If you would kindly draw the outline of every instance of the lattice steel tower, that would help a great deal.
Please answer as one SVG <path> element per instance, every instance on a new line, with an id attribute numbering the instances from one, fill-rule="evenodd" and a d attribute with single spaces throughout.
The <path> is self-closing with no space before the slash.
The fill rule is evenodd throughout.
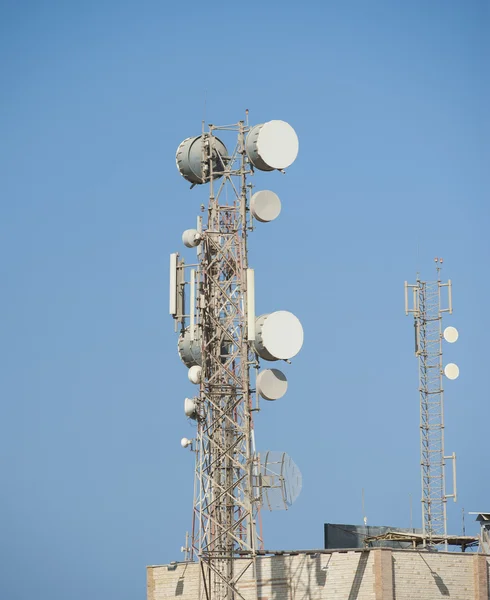
<path id="1" fill-rule="evenodd" d="M 280 213 L 281 201 L 272 191 L 259 191 L 252 195 L 252 186 L 248 179 L 256 169 L 263 171 L 283 170 L 295 160 L 298 150 L 297 136 L 291 126 L 282 121 L 272 121 L 251 128 L 245 120 L 232 125 L 211 126 L 199 136 L 184 140 L 177 150 L 177 166 L 182 176 L 194 185 L 208 184 L 209 194 L 207 207 L 200 205 L 205 218 L 198 217 L 196 229 L 185 230 L 182 238 L 186 247 L 197 247 L 197 263 L 187 265 L 178 253 L 172 254 L 170 264 L 170 314 L 174 317 L 179 336 L 179 354 L 188 370 L 189 381 L 199 387 L 198 395 L 185 399 L 184 413 L 197 424 L 195 439 L 182 438 L 181 445 L 192 449 L 196 453 L 192 533 L 184 549 L 187 560 L 199 560 L 201 567 L 200 598 L 211 600 L 231 600 L 242 597 L 239 590 L 240 577 L 254 564 L 257 551 L 262 545 L 259 516 L 263 496 L 275 488 L 285 490 L 278 473 L 264 467 L 255 448 L 253 414 L 258 408 L 258 394 L 268 400 L 275 400 L 285 394 L 287 383 L 284 373 L 276 369 L 259 370 L 259 360 L 289 360 L 300 350 L 303 340 L 303 330 L 297 318 L 289 312 L 279 311 L 255 318 L 254 271 L 248 267 L 247 238 L 255 220 L 268 223 Z M 218 135 L 234 136 L 235 149 L 230 154 Z M 236 556 L 244 557 L 237 573 L 235 560 Z"/>
<path id="2" fill-rule="evenodd" d="M 405 282 L 405 306 L 406 314 L 412 313 L 414 317 L 415 347 L 415 354 L 418 358 L 420 409 L 420 441 L 422 504 L 422 527 L 425 546 L 431 548 L 441 544 L 447 549 L 447 522 L 446 507 L 448 498 L 453 498 L 456 502 L 456 453 L 446 457 L 444 447 L 444 376 L 450 379 L 456 379 L 460 373 L 456 364 L 450 363 L 443 367 L 443 341 L 454 342 L 458 339 L 458 331 L 453 327 L 447 327 L 443 332 L 442 323 L 444 313 L 452 314 L 452 285 L 450 280 L 446 283 L 441 283 L 440 274 L 442 266 L 442 259 L 436 257 L 437 281 L 423 281 L 418 277 L 415 285 Z M 452 494 L 446 494 L 445 469 L 446 460 L 453 460 L 453 481 L 454 489 Z M 412 290 L 412 299 L 410 307 L 409 290 Z"/>

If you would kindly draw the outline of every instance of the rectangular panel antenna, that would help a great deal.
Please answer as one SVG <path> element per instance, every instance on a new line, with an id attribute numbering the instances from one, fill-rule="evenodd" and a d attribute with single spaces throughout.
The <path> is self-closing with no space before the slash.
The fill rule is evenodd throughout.
<path id="1" fill-rule="evenodd" d="M 247 271 L 247 328 L 248 341 L 255 341 L 255 297 L 254 274 L 254 269 L 248 268 Z"/>
<path id="2" fill-rule="evenodd" d="M 189 302 L 190 304 L 190 338 L 193 342 L 195 338 L 195 277 L 196 273 L 195 269 L 191 269 L 190 274 L 190 292 L 189 290 L 190 298 Z"/>
<path id="3" fill-rule="evenodd" d="M 178 252 L 170 254 L 169 295 L 169 314 L 175 317 L 177 310 L 177 262 Z"/>

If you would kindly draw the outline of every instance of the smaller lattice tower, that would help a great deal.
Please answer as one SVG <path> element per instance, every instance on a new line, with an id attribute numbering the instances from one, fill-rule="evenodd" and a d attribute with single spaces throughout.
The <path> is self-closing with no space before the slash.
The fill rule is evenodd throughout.
<path id="1" fill-rule="evenodd" d="M 452 285 L 450 279 L 445 283 L 441 282 L 442 258 L 435 258 L 437 279 L 432 281 L 422 281 L 418 275 L 415 285 L 405 282 L 405 312 L 414 316 L 415 354 L 418 359 L 419 375 L 420 421 L 420 447 L 422 500 L 422 530 L 424 546 L 431 548 L 443 545 L 447 551 L 448 544 L 447 525 L 447 499 L 452 498 L 456 502 L 456 453 L 446 457 L 444 447 L 444 378 L 455 380 L 459 375 L 459 367 L 452 362 L 443 366 L 443 349 L 444 341 L 452 343 L 458 339 L 458 330 L 450 325 L 443 330 L 443 313 L 452 314 Z M 445 467 L 447 460 L 452 460 L 453 468 L 453 493 L 446 494 Z"/>

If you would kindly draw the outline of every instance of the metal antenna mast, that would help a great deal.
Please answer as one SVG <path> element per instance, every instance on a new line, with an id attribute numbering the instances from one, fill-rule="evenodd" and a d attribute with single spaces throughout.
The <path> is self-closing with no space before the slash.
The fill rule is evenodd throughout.
<path id="1" fill-rule="evenodd" d="M 443 367 L 443 339 L 451 343 L 457 341 L 458 333 L 454 327 L 447 327 L 443 333 L 442 324 L 443 313 L 452 314 L 452 285 L 450 280 L 446 283 L 441 283 L 440 274 L 443 260 L 436 257 L 437 281 L 423 281 L 418 277 L 415 285 L 405 282 L 405 308 L 406 314 L 412 313 L 414 317 L 415 341 L 415 354 L 418 358 L 420 407 L 420 443 L 422 498 L 422 526 L 424 546 L 432 548 L 442 543 L 447 551 L 447 523 L 446 506 L 448 498 L 453 498 L 456 503 L 456 453 L 446 457 L 444 449 L 444 393 L 443 378 L 456 379 L 460 373 L 458 367 L 451 363 Z M 446 494 L 445 469 L 446 460 L 453 460 L 453 481 L 454 489 L 452 494 Z M 447 306 L 443 308 L 443 290 L 447 290 L 446 298 Z M 412 301 L 410 306 L 408 289 L 412 289 Z"/>
<path id="2" fill-rule="evenodd" d="M 258 520 L 263 491 L 265 473 L 255 449 L 252 413 L 259 407 L 252 402 L 255 391 L 268 400 L 278 399 L 285 391 L 285 376 L 278 370 L 263 370 L 258 376 L 259 356 L 268 360 L 289 359 L 299 351 L 303 337 L 301 325 L 293 314 L 282 311 L 255 318 L 254 271 L 248 267 L 247 238 L 253 218 L 265 222 L 272 220 L 280 213 L 280 200 L 271 192 L 258 192 L 251 197 L 251 185 L 247 180 L 255 168 L 265 171 L 288 168 L 296 157 L 298 146 L 296 135 L 288 123 L 273 121 L 251 128 L 244 120 L 232 125 L 210 127 L 200 136 L 184 140 L 177 150 L 177 166 L 182 176 L 194 185 L 208 183 L 209 197 L 205 222 L 199 216 L 197 229 L 185 230 L 182 240 L 187 247 L 197 247 L 198 262 L 187 266 L 177 253 L 170 256 L 170 311 L 179 329 L 179 355 L 188 369 L 189 380 L 200 387 L 196 397 L 185 399 L 185 415 L 197 422 L 195 440 L 183 438 L 181 444 L 194 450 L 196 455 L 193 521 L 190 545 L 186 542 L 186 560 L 199 560 L 201 566 L 200 597 L 209 600 L 234 600 L 243 597 L 239 590 L 240 577 L 254 564 L 256 554 L 262 543 Z M 224 144 L 217 136 L 231 132 L 236 136 L 235 150 L 229 154 Z M 292 350 L 279 334 L 285 327 L 297 345 Z M 245 557 L 237 573 L 234 559 L 238 556 Z M 187 311 L 185 295 L 187 285 L 189 298 Z"/>
<path id="3" fill-rule="evenodd" d="M 238 143 L 236 154 L 239 158 L 235 176 L 239 178 L 239 186 L 231 186 L 234 193 L 231 202 L 223 201 L 222 194 L 225 188 L 222 184 L 215 190 L 212 155 L 212 144 L 209 137 L 204 141 L 205 164 L 209 164 L 209 202 L 207 227 L 203 236 L 198 286 L 202 293 L 202 305 L 200 309 L 202 340 L 202 367 L 200 400 L 203 410 L 198 424 L 196 437 L 198 494 L 194 501 L 194 520 L 192 536 L 192 552 L 203 558 L 207 567 L 215 576 L 211 598 L 228 598 L 233 587 L 233 558 L 237 549 L 254 554 L 257 542 L 255 522 L 257 507 L 253 486 L 254 455 L 252 445 L 252 404 L 248 369 L 254 358 L 249 353 L 246 324 L 247 304 L 247 220 L 246 203 L 247 197 L 244 137 L 244 122 L 238 124 Z"/>

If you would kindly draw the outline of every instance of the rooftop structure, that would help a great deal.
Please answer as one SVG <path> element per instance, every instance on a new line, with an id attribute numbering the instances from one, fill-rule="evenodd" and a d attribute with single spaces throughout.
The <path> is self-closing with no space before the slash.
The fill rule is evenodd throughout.
<path id="1" fill-rule="evenodd" d="M 325 549 L 361 549 L 366 547 L 366 539 L 371 539 L 385 534 L 390 531 L 406 533 L 421 533 L 420 529 L 404 529 L 386 526 L 366 525 L 361 525 L 324 523 L 324 545 Z M 373 540 L 369 545 L 373 546 L 399 548 L 410 548 L 411 544 L 404 541 L 382 540 L 378 542 Z"/>
<path id="2" fill-rule="evenodd" d="M 481 527 L 480 538 L 480 544 L 482 552 L 490 554 L 490 512 L 470 512 L 469 514 L 477 515 L 476 520 L 480 523 Z"/>
<path id="3" fill-rule="evenodd" d="M 435 552 L 381 548 L 376 549 L 291 551 L 272 552 L 267 556 L 257 556 L 253 570 L 246 570 L 236 583 L 236 600 L 439 600 L 444 597 L 456 600 L 490 600 L 489 584 L 490 556 L 480 554 Z M 194 600 L 202 594 L 202 582 L 198 563 L 176 563 L 168 565 L 147 567 L 147 600 L 167 600 L 171 598 L 182 600 Z M 247 558 L 236 558 L 236 570 L 239 574 L 246 564 Z"/>

